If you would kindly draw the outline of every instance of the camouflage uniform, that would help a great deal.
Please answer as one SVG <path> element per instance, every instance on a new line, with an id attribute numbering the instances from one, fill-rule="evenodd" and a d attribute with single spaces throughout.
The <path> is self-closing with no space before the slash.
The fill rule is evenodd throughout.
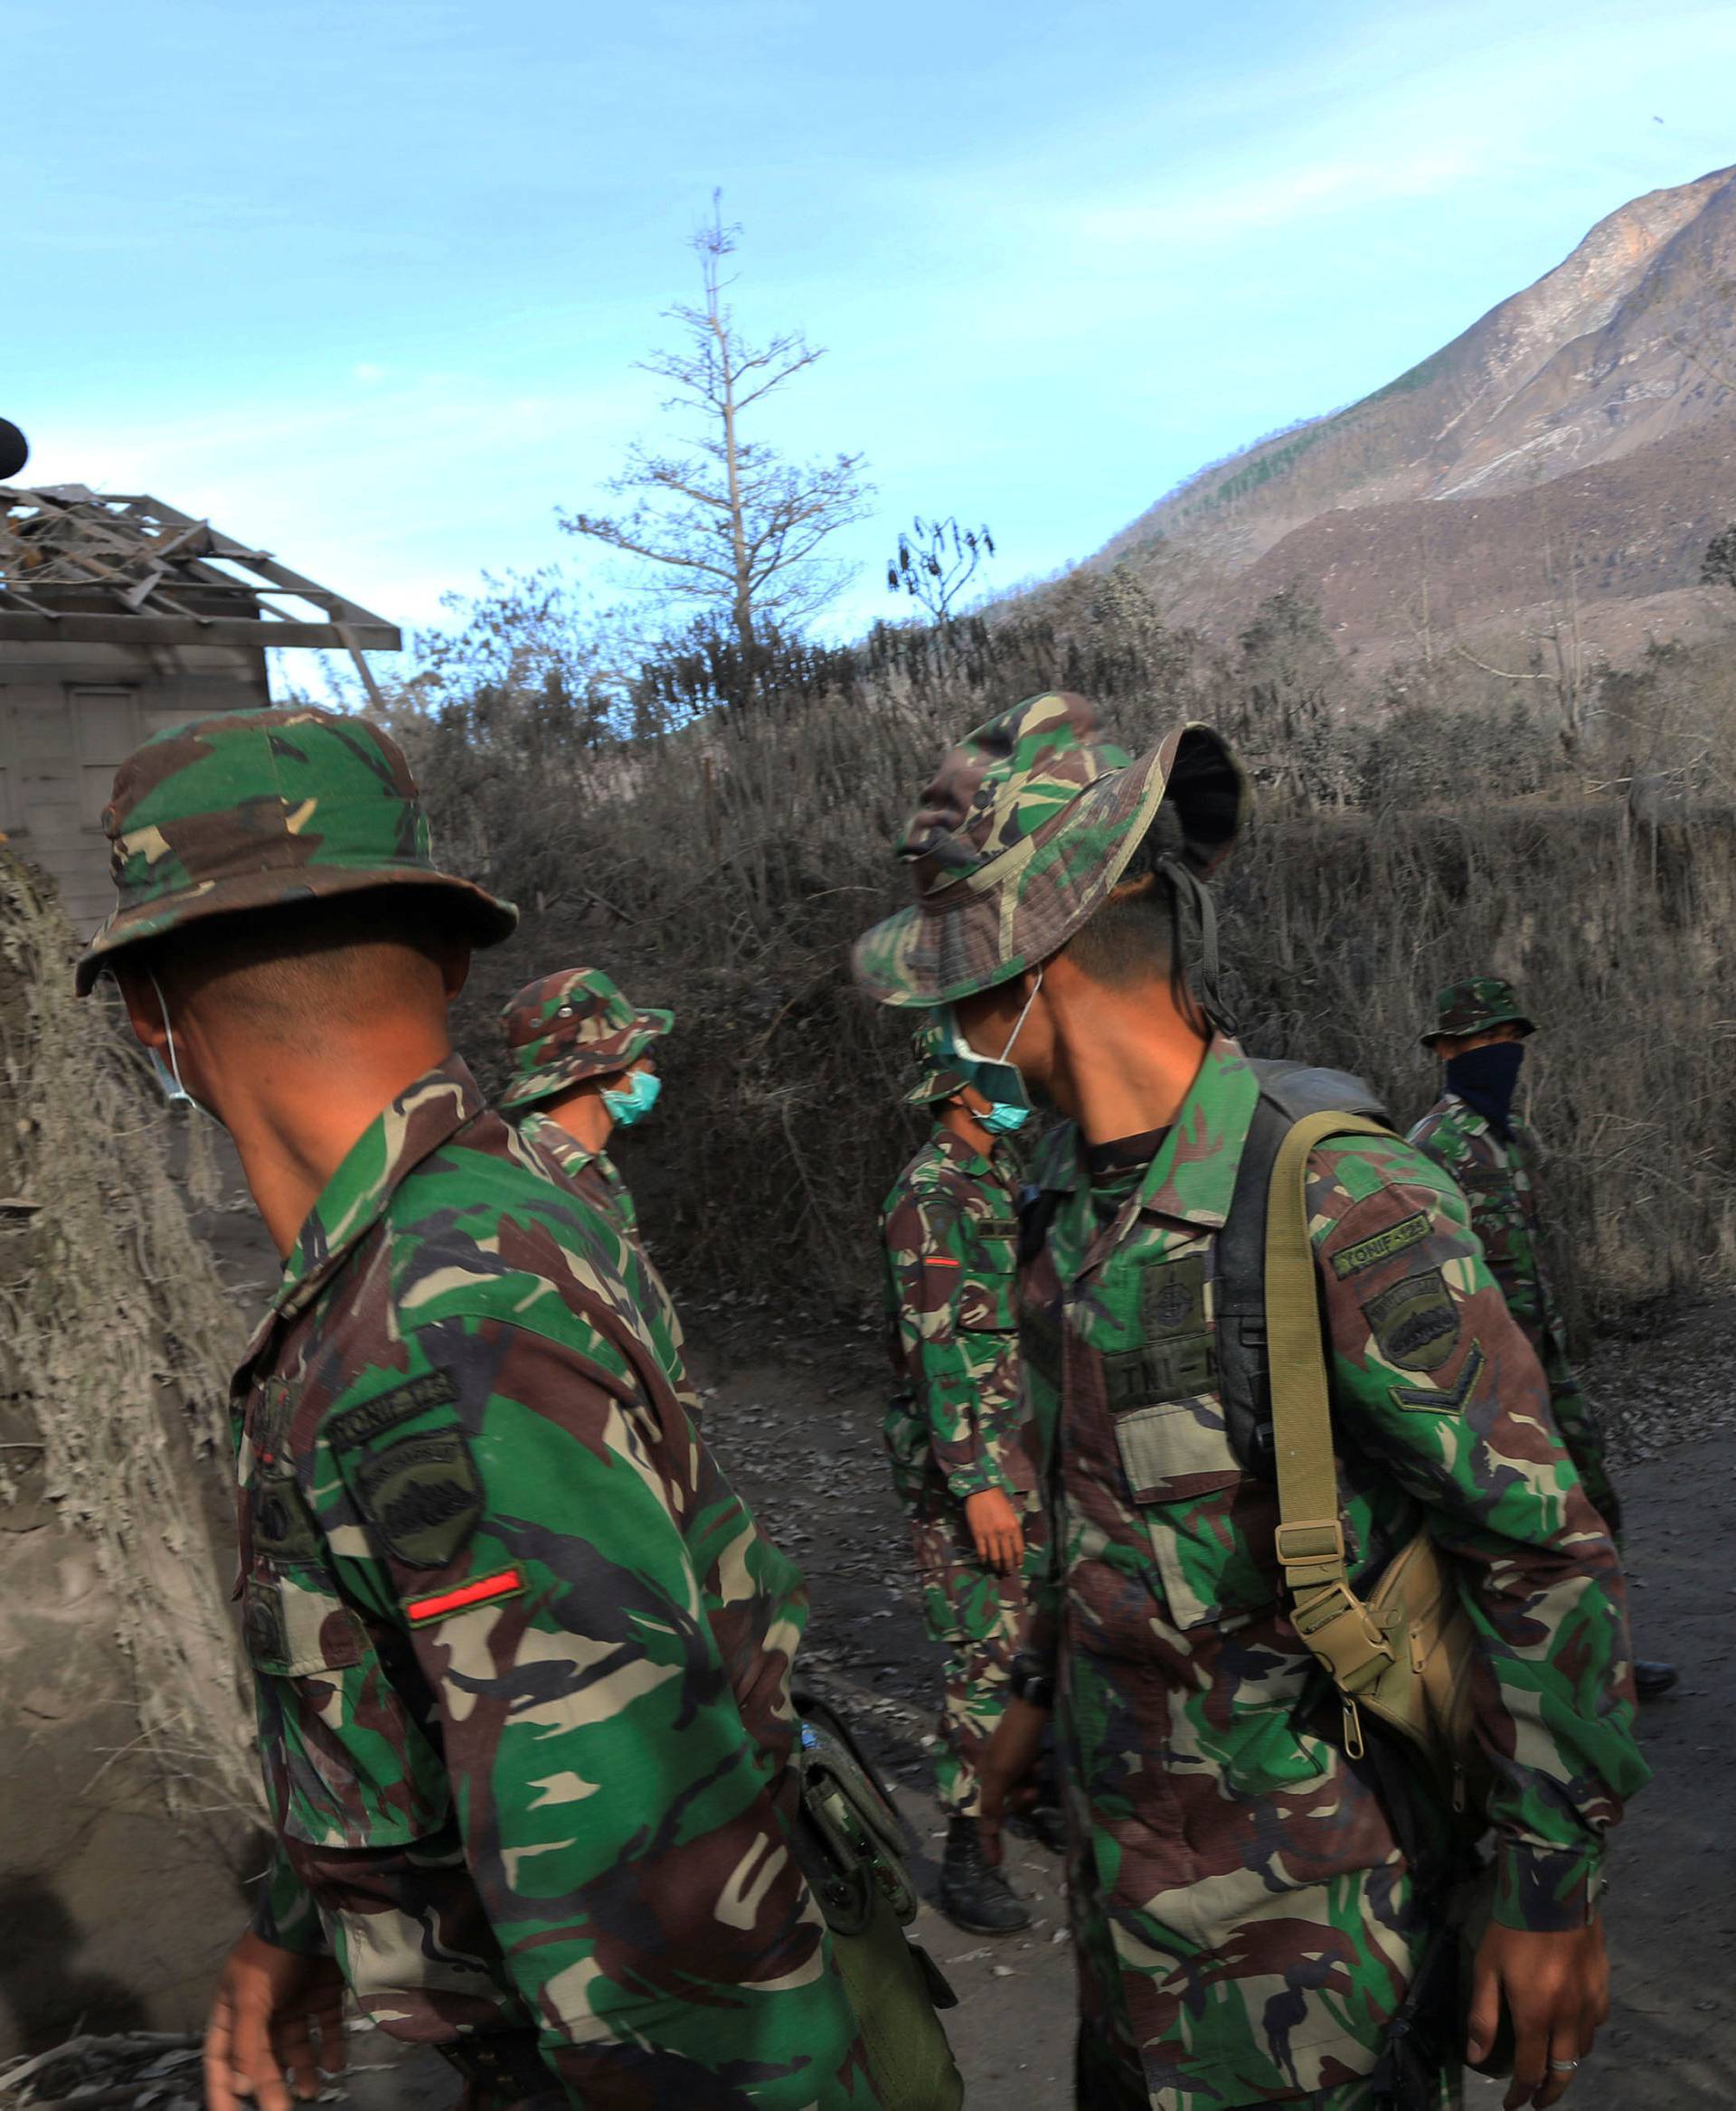
<path id="1" fill-rule="evenodd" d="M 660 1010 L 637 1011 L 601 970 L 571 970 L 546 976 L 522 990 L 503 1008 L 502 1023 L 515 1077 L 499 1104 L 594 1208 L 608 1216 L 622 1237 L 627 1258 L 626 1278 L 643 1324 L 676 1394 L 697 1423 L 703 1408 L 684 1370 L 683 1329 L 666 1284 L 644 1246 L 633 1196 L 607 1150 L 590 1151 L 548 1114 L 546 1103 L 584 1079 L 618 1074 L 639 1059 L 673 1023 L 673 1013 Z"/>
<path id="2" fill-rule="evenodd" d="M 936 1773 L 937 1795 L 948 1814 L 976 1816 L 979 1806 L 977 1758 L 1004 1710 L 1012 1663 L 1028 1626 L 1032 1581 L 1040 1570 L 1043 1537 L 1035 1437 L 1022 1403 L 1014 1300 L 1018 1157 L 1004 1138 L 986 1158 L 939 1122 L 901 1174 L 882 1205 L 884 1305 L 891 1355 L 899 1388 L 882 1425 L 897 1491 L 908 1515 L 929 1635 L 947 1651 Z M 1020 1513 L 1027 1550 L 1021 1573 L 1003 1576 L 978 1557 L 964 1513 L 966 1499 L 991 1487 L 1005 1492 Z M 951 1096 L 966 1080 L 932 1069 L 911 1098 L 926 1105 Z"/>
<path id="3" fill-rule="evenodd" d="M 799 1575 L 761 1535 L 682 1412 L 626 1289 L 623 1242 L 485 1102 L 456 1058 L 407 1088 L 357 1139 L 310 1212 L 233 1384 L 245 1644 L 255 1678 L 268 1800 L 279 1844 L 255 1931 L 286 1948 L 334 1951 L 363 2009 L 396 2037 L 522 2057 L 507 2093 L 527 2103 L 651 2111 L 870 2104 L 854 2019 L 786 1834 L 794 1729 L 788 1681 L 806 1609 Z M 80 964 L 84 983 L 136 935 L 224 909 L 225 872 L 245 862 L 254 905 L 371 883 L 356 841 L 401 845 L 396 868 L 500 936 L 512 912 L 438 873 L 401 757 L 371 727 L 322 712 L 215 717 L 156 738 L 122 768 L 108 817 L 123 905 Z"/>
<path id="4" fill-rule="evenodd" d="M 1361 2103 L 1428 1929 L 1411 1876 L 1365 1764 L 1347 1758 L 1310 1653 L 1292 1628 L 1275 1559 L 1276 1488 L 1249 1473 L 1231 1445 L 1214 1381 L 1214 1259 L 1255 1100 L 1256 1080 L 1232 1043 L 1219 1037 L 1148 1164 L 1099 1179 L 1072 1128 L 1053 1136 L 1035 1168 L 1049 1233 L 1022 1276 L 1026 1381 L 1043 1439 L 1052 1552 L 1033 1640 L 1055 1651 L 1057 1740 L 1071 1833 L 1070 1893 L 1080 1974 L 1081 2072 L 1091 2100 L 1203 2111 L 1321 2095 L 1337 2111 Z M 1425 1522 L 1455 1560 L 1482 1646 L 1475 1694 L 1481 1738 L 1497 1766 L 1498 1918 L 1514 1927 L 1571 1928 L 1593 1911 L 1605 1832 L 1646 1771 L 1634 1744 L 1623 1589 L 1614 1550 L 1550 1420 L 1543 1376 L 1482 1260 L 1461 1197 L 1436 1166 L 1401 1143 L 1360 1137 L 1326 1144 L 1310 1158 L 1311 1218 L 1340 1425 L 1343 1522 L 1360 1562 L 1373 1562 Z M 1132 855 L 1124 822 L 1169 784 L 1185 837 L 1177 883 L 1203 878 L 1230 843 L 1241 811 L 1216 736 L 1188 727 L 1136 765 L 1102 740 L 1082 699 L 1046 697 L 980 728 L 948 758 L 903 846 L 918 861 L 919 906 L 858 941 L 858 975 L 888 1003 L 946 1003 L 1044 959 L 1081 925 Z"/>
<path id="5" fill-rule="evenodd" d="M 1483 1114 L 1448 1089 L 1410 1130 L 1409 1140 L 1453 1177 L 1469 1204 L 1471 1223 L 1509 1307 L 1541 1362 L 1549 1381 L 1553 1416 L 1591 1501 L 1618 1536 L 1620 1505 L 1608 1472 L 1602 1432 L 1568 1359 L 1566 1332 L 1545 1267 L 1540 1171 L 1543 1153 L 1535 1133 L 1516 1115 L 1510 1117 L 1505 1140 Z M 1430 1048 L 1440 1035 L 1473 1034 L 1509 1021 L 1531 1032 L 1533 1025 L 1519 1013 L 1510 985 L 1496 978 L 1477 977 L 1439 992 L 1438 1027 L 1422 1040 Z"/>

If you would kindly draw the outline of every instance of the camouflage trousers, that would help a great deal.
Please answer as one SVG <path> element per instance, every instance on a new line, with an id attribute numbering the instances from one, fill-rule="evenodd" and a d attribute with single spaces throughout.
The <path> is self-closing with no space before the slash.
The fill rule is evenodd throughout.
<path id="1" fill-rule="evenodd" d="M 1376 2097 L 1372 2078 L 1363 2078 L 1310 2093 L 1277 2099 L 1261 2099 L 1259 2106 L 1214 2104 L 1214 2111 L 1463 2111 L 1462 2075 L 1456 2069 L 1441 2075 L 1433 2094 L 1422 2097 L 1411 2092 L 1400 2106 Z M 1081 2025 L 1076 2041 L 1074 2111 L 1153 2111 L 1154 2102 L 1142 2078 L 1105 2054 L 1100 2040 L 1087 2026 Z"/>
<path id="2" fill-rule="evenodd" d="M 1619 1547 L 1621 1537 L 1620 1503 L 1609 1474 L 1604 1435 L 1595 1410 L 1571 1372 L 1557 1367 L 1552 1359 L 1550 1369 L 1552 1409 L 1561 1435 L 1589 1498 L 1609 1527 Z"/>
<path id="3" fill-rule="evenodd" d="M 1026 1519 L 1027 1548 L 1024 1570 L 1004 1577 L 983 1564 L 975 1552 L 960 1503 L 943 1493 L 925 1492 L 910 1510 L 911 1540 L 927 1631 L 946 1650 L 943 1698 L 935 1761 L 936 1796 L 948 1815 L 976 1816 L 980 1806 L 979 1756 L 1005 1709 L 1012 1664 L 1028 1626 L 1034 1565 L 1033 1519 Z"/>

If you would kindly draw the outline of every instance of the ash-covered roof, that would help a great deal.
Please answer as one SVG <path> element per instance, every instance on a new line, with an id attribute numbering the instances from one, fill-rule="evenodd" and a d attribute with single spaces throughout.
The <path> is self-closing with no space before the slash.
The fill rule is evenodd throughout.
<path id="1" fill-rule="evenodd" d="M 396 627 L 352 601 L 297 574 L 266 551 L 252 549 L 150 495 L 99 495 L 79 484 L 33 488 L 0 486 L 0 642 L 188 646 L 200 644 L 397 650 L 402 642 Z"/>

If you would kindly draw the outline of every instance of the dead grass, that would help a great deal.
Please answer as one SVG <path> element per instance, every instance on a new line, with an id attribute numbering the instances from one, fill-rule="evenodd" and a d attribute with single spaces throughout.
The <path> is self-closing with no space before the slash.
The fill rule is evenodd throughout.
<path id="1" fill-rule="evenodd" d="M 177 1810 L 259 1809 L 259 1789 L 249 1722 L 239 1695 L 232 1632 L 212 1569 L 193 1475 L 230 1449 L 222 1407 L 241 1330 L 210 1257 L 192 1233 L 161 1143 L 165 1113 L 98 1007 L 71 994 L 72 935 L 46 886 L 0 852 L 0 1100 L 9 1130 L 0 1161 L 9 1190 L 30 1205 L 26 1241 L 0 1285 L 5 1389 L 42 1442 L 33 1469 L 63 1523 L 94 1547 L 132 1679 L 140 1750 L 153 1758 Z"/>
<path id="2" fill-rule="evenodd" d="M 1736 904 L 1736 843 L 1715 730 L 1736 717 L 1726 676 L 1669 658 L 1622 685 L 1571 757 L 1551 722 L 1461 664 L 1391 671 L 1370 696 L 1293 596 L 1231 655 L 1177 639 L 1114 580 L 1073 584 L 1061 614 L 980 627 L 960 645 L 894 641 L 834 662 L 825 692 L 613 745 L 562 736 L 544 693 L 526 719 L 496 690 L 484 716 L 458 702 L 406 725 L 445 853 L 517 897 L 528 913 L 520 942 L 480 961 L 461 1019 L 467 1045 L 494 1078 L 498 1004 L 530 976 L 580 961 L 605 966 L 639 997 L 675 1007 L 663 1108 L 624 1151 L 660 1256 L 686 1294 L 788 1300 L 856 1316 L 873 1296 L 875 1207 L 916 1134 L 901 1107 L 906 1028 L 856 996 L 847 975 L 848 942 L 906 895 L 889 846 L 948 742 L 1014 697 L 1050 685 L 1084 686 L 1132 748 L 1191 715 L 1222 725 L 1253 765 L 1262 815 L 1222 884 L 1225 952 L 1250 1048 L 1361 1070 L 1408 1123 L 1433 1096 L 1432 1070 L 1415 1042 L 1439 983 L 1485 968 L 1514 976 L 1550 1028 L 1527 1074 L 1533 1113 L 1553 1150 L 1561 1279 L 1579 1325 L 1730 1279 L 1736 1242 L 1736 966 L 1724 941 Z M 1627 779 L 1640 769 L 1671 771 L 1691 796 L 1686 818 L 1634 836 L 1621 804 Z"/>

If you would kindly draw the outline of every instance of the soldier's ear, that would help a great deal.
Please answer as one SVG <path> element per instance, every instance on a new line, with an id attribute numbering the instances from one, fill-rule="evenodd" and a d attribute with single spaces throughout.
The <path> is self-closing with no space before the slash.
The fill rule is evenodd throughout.
<path id="1" fill-rule="evenodd" d="M 448 1005 L 457 1001 L 467 980 L 472 960 L 472 947 L 469 939 L 455 935 L 447 936 L 439 949 L 439 964 L 445 999 Z"/>
<path id="2" fill-rule="evenodd" d="M 123 998 L 132 1032 L 144 1048 L 163 1052 L 167 1047 L 167 1033 L 160 1000 L 148 971 L 140 965 L 118 959 L 110 971 Z"/>

